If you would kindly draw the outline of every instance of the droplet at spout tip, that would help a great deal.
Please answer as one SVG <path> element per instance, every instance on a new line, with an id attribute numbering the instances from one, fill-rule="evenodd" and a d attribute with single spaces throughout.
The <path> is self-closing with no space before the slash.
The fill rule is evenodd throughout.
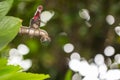
<path id="1" fill-rule="evenodd" d="M 52 40 L 48 37 L 44 37 L 46 38 L 41 38 L 40 40 L 43 45 L 48 46 L 51 41 Z"/>

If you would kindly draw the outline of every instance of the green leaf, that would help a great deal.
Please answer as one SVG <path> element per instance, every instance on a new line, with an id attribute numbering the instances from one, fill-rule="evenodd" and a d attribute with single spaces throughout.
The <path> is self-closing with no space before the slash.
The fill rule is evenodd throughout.
<path id="1" fill-rule="evenodd" d="M 36 74 L 23 72 L 17 72 L 15 73 L 10 73 L 9 75 L 7 72 L 4 76 L 0 76 L 0 80 L 44 80 L 50 77 L 49 75 L 41 74 Z"/>
<path id="2" fill-rule="evenodd" d="M 4 59 L 0 59 L 0 80 L 42 80 L 46 79 L 50 77 L 49 75 L 41 74 L 35 74 L 31 73 L 21 72 L 20 71 L 21 68 L 19 66 L 5 65 L 7 61 Z"/>
<path id="3" fill-rule="evenodd" d="M 6 15 L 10 9 L 12 5 L 13 1 L 14 0 L 6 0 L 1 2 L 0 3 L 0 17 L 2 17 Z"/>
<path id="4" fill-rule="evenodd" d="M 21 22 L 21 20 L 17 18 L 8 16 L 6 16 L 1 19 L 0 20 L 0 50 L 4 47 L 11 41 L 12 41 L 17 34 L 21 25 L 22 25 Z"/>
<path id="5" fill-rule="evenodd" d="M 70 70 L 68 70 L 65 76 L 65 79 L 63 80 L 71 80 L 72 76 L 72 71 Z"/>
<path id="6" fill-rule="evenodd" d="M 6 65 L 7 61 L 6 59 L 0 59 L 0 75 L 1 77 L 0 78 L 5 75 L 7 72 L 7 74 L 12 73 L 14 73 L 20 71 L 22 69 L 18 66 L 14 66 L 10 65 L 8 66 Z M 0 80 L 1 80 L 2 79 L 0 79 Z"/>
<path id="7" fill-rule="evenodd" d="M 41 74 L 36 74 L 30 73 L 21 72 L 17 73 L 11 76 L 6 79 L 3 80 L 42 80 L 46 79 L 50 77 L 49 75 Z"/>
<path id="8" fill-rule="evenodd" d="M 11 66 L 13 65 L 6 66 L 6 65 L 2 67 L 0 65 L 0 77 L 1 75 L 0 80 L 3 80 L 1 79 L 2 77 L 3 76 L 10 74 L 15 73 L 21 70 L 22 69 L 18 66 Z"/>

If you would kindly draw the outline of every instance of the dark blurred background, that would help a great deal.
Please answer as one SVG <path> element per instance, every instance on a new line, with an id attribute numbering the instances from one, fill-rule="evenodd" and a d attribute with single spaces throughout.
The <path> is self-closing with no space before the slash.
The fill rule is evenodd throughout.
<path id="1" fill-rule="evenodd" d="M 39 73 L 44 73 L 52 75 L 50 80 L 64 80 L 65 76 L 66 73 L 69 68 L 68 65 L 68 59 L 70 55 L 71 54 L 66 54 L 63 49 L 63 46 L 67 43 L 72 43 L 74 46 L 74 52 L 79 52 L 81 56 L 87 59 L 91 59 L 95 54 L 99 53 L 103 53 L 105 46 L 110 45 L 114 46 L 116 50 L 117 54 L 118 53 L 120 52 L 120 37 L 115 33 L 114 28 L 119 25 L 120 25 L 120 0 L 14 0 L 14 4 L 13 4 L 12 8 L 8 14 L 8 15 L 17 17 L 23 20 L 23 25 L 25 26 L 29 26 L 29 22 L 32 17 L 33 17 L 34 13 L 36 10 L 37 6 L 42 5 L 43 5 L 44 9 L 43 11 L 46 10 L 51 10 L 55 12 L 55 14 L 52 18 L 46 25 L 45 27 L 42 27 L 42 29 L 45 29 L 51 37 L 51 41 L 48 46 L 44 46 L 44 44 L 40 42 L 41 41 L 37 38 L 31 38 L 28 36 L 20 35 L 18 34 L 16 38 L 10 43 L 11 47 L 16 47 L 21 43 L 26 44 L 30 49 L 30 53 L 24 57 L 32 60 L 32 66 L 28 71 L 28 72 Z M 86 21 L 79 16 L 79 11 L 82 9 L 86 9 L 89 11 L 90 19 L 88 22 L 91 24 L 91 28 L 86 25 Z M 106 16 L 110 14 L 114 16 L 116 22 L 112 25 L 107 24 L 106 20 Z"/>

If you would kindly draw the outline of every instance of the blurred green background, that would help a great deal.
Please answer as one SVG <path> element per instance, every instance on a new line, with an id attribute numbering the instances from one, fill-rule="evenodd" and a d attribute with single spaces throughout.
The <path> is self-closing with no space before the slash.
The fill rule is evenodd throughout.
<path id="1" fill-rule="evenodd" d="M 65 76 L 66 73 L 69 68 L 68 65 L 68 59 L 70 55 L 71 54 L 66 54 L 63 49 L 63 46 L 67 43 L 72 43 L 74 46 L 74 52 L 79 52 L 81 56 L 86 58 L 87 59 L 93 58 L 95 54 L 99 53 L 103 53 L 104 48 L 108 45 L 111 45 L 115 47 L 116 51 L 116 53 L 120 53 L 120 37 L 115 33 L 114 28 L 119 25 L 120 25 L 120 0 L 14 0 L 14 3 L 11 10 L 9 11 L 8 15 L 17 17 L 23 20 L 23 25 L 25 26 L 29 26 L 29 22 L 32 17 L 33 17 L 34 13 L 36 10 L 37 6 L 42 5 L 43 5 L 44 9 L 43 11 L 46 10 L 50 11 L 51 10 L 55 12 L 55 14 L 52 18 L 46 25 L 47 26 L 41 28 L 47 31 L 51 38 L 51 42 L 48 46 L 44 46 L 40 41 L 38 38 L 31 38 L 28 36 L 21 35 L 17 35 L 16 37 L 9 45 L 11 48 L 16 47 L 20 44 L 22 43 L 27 45 L 30 49 L 30 53 L 24 57 L 32 60 L 32 66 L 28 71 L 28 72 L 39 73 L 44 73 L 52 75 L 50 80 L 64 80 Z M 84 19 L 82 19 L 79 15 L 79 11 L 82 9 L 88 9 L 90 15 L 90 19 L 89 23 L 93 26 L 89 27 L 87 26 Z M 114 16 L 116 22 L 112 25 L 107 24 L 106 20 L 105 20 L 107 15 L 109 15 L 109 14 Z"/>

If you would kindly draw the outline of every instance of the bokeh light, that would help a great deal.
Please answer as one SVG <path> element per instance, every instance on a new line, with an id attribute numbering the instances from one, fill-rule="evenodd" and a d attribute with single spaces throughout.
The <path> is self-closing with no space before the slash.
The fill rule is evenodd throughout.
<path id="1" fill-rule="evenodd" d="M 114 47 L 110 46 L 108 46 L 104 49 L 104 53 L 106 56 L 110 56 L 114 55 L 115 51 Z"/>
<path id="2" fill-rule="evenodd" d="M 99 73 L 98 72 L 98 68 L 96 64 L 95 66 L 94 62 L 92 65 L 91 63 L 87 76 L 97 77 Z"/>
<path id="3" fill-rule="evenodd" d="M 119 67 L 118 63 L 115 62 L 110 65 L 110 69 L 118 69 Z"/>
<path id="4" fill-rule="evenodd" d="M 79 73 L 83 76 L 85 76 L 89 74 L 89 72 L 88 72 L 90 69 L 90 67 L 87 61 L 81 61 L 80 64 Z"/>
<path id="5" fill-rule="evenodd" d="M 70 57 L 70 59 L 75 59 L 80 60 L 80 56 L 79 53 L 75 52 L 73 52 Z"/>
<path id="6" fill-rule="evenodd" d="M 79 60 L 73 59 L 69 61 L 69 65 L 70 69 L 76 72 L 78 72 L 81 67 L 80 66 L 81 64 Z"/>
<path id="7" fill-rule="evenodd" d="M 115 63 L 116 61 L 119 65 L 120 63 L 120 54 L 116 54 L 114 57 Z"/>
<path id="8" fill-rule="evenodd" d="M 82 79 L 83 80 L 100 80 L 96 77 L 91 76 L 87 76 Z"/>
<path id="9" fill-rule="evenodd" d="M 105 60 L 104 62 L 104 56 L 101 54 L 96 54 L 95 58 L 94 56 L 94 61 L 90 63 L 89 63 L 84 59 L 83 61 L 82 58 L 81 59 L 80 54 L 76 52 L 75 52 L 71 54 L 69 64 L 70 69 L 74 71 L 75 72 L 77 72 L 72 76 L 72 80 L 119 80 L 120 78 L 120 76 L 117 75 L 120 75 L 120 69 L 119 71 L 118 67 L 119 69 L 118 64 L 120 64 L 116 62 L 120 59 L 120 54 L 116 54 L 114 57 L 115 61 L 113 64 L 110 58 L 106 58 L 111 61 L 110 62 L 109 64 L 107 61 L 107 64 Z M 104 51 L 104 53 L 111 53 L 106 55 L 106 54 L 104 55 L 109 56 L 114 55 L 112 54 L 116 52 L 115 51 L 113 47 L 111 46 L 107 46 Z"/>
<path id="10" fill-rule="evenodd" d="M 79 11 L 79 16 L 84 19 L 88 21 L 90 20 L 90 18 L 89 11 L 87 9 L 83 9 Z"/>
<path id="11" fill-rule="evenodd" d="M 20 54 L 25 55 L 29 53 L 29 49 L 26 45 L 22 44 L 20 44 L 19 46 L 18 44 L 17 50 L 18 50 Z"/>
<path id="12" fill-rule="evenodd" d="M 108 67 L 109 66 L 113 63 L 112 62 L 111 58 L 107 58 L 105 61 L 105 63 Z"/>
<path id="13" fill-rule="evenodd" d="M 107 15 L 106 18 L 106 22 L 110 25 L 114 24 L 115 20 L 113 16 L 111 15 Z"/>
<path id="14" fill-rule="evenodd" d="M 119 69 L 116 69 L 112 70 L 108 70 L 106 74 L 106 80 L 119 80 L 120 78 L 120 70 Z"/>
<path id="15" fill-rule="evenodd" d="M 27 71 L 32 65 L 32 61 L 29 59 L 25 59 L 24 61 L 23 55 L 25 55 L 29 53 L 29 48 L 25 45 L 23 44 L 19 44 L 21 45 L 18 45 L 17 49 L 14 48 L 10 49 L 9 53 L 8 62 L 7 64 L 10 65 L 16 65 L 14 66 L 18 65 L 21 66 L 23 71 Z"/>
<path id="16" fill-rule="evenodd" d="M 116 26 L 115 29 L 116 34 L 119 36 L 120 36 L 120 26 Z"/>
<path id="17" fill-rule="evenodd" d="M 74 48 L 73 44 L 69 43 L 68 43 L 66 44 L 65 44 L 63 48 L 66 53 L 71 53 L 74 49 Z"/>
<path id="18" fill-rule="evenodd" d="M 103 64 L 99 66 L 98 69 L 100 75 L 103 75 L 106 73 L 108 68 L 107 68 L 106 64 Z M 103 76 L 101 76 L 101 77 L 102 77 Z"/>
<path id="19" fill-rule="evenodd" d="M 55 14 L 54 11 L 43 11 L 41 14 L 41 23 L 40 27 L 47 25 L 46 24 L 54 15 Z"/>
<path id="20" fill-rule="evenodd" d="M 25 59 L 27 60 L 22 60 L 19 64 L 23 69 L 23 71 L 27 71 L 32 65 L 32 61 L 29 59 Z"/>
<path id="21" fill-rule="evenodd" d="M 98 66 L 104 64 L 104 56 L 101 54 L 97 54 L 94 59 L 94 61 Z"/>
<path id="22" fill-rule="evenodd" d="M 82 78 L 82 77 L 79 73 L 76 73 L 72 76 L 72 80 L 81 80 Z"/>

